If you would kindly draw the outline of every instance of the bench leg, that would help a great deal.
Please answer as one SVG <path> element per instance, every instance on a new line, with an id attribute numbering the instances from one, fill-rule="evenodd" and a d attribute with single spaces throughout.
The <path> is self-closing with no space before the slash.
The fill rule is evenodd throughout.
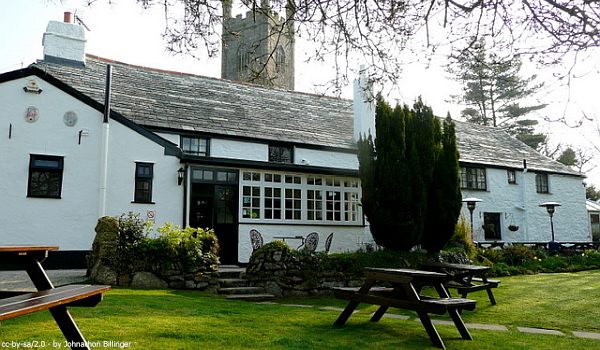
<path id="1" fill-rule="evenodd" d="M 82 349 L 89 350 L 86 341 L 75 322 L 68 311 L 66 307 L 61 305 L 53 308 L 49 309 L 51 313 L 57 324 L 61 330 L 66 340 L 70 343 L 74 345 L 70 349 Z"/>
<path id="2" fill-rule="evenodd" d="M 339 326 L 343 326 L 348 319 L 352 314 L 359 304 L 359 302 L 351 301 L 350 301 L 344 310 L 340 315 L 338 318 L 334 323 L 334 325 Z"/>
<path id="3" fill-rule="evenodd" d="M 390 307 L 384 306 L 380 306 L 376 312 L 375 312 L 370 321 L 374 322 L 378 322 L 383 316 L 389 308 Z"/>
<path id="4" fill-rule="evenodd" d="M 492 305 L 496 305 L 496 301 L 492 291 L 491 288 L 488 288 L 487 291 L 488 296 Z"/>
<path id="5" fill-rule="evenodd" d="M 55 321 L 61 330 L 67 341 L 75 345 L 70 348 L 74 349 L 80 349 L 89 350 L 85 339 L 65 306 L 61 305 L 49 309 Z M 26 271 L 37 290 L 53 289 L 54 287 L 47 275 L 40 262 L 33 259 L 25 264 Z"/>
<path id="6" fill-rule="evenodd" d="M 473 339 L 468 330 L 461 317 L 460 316 L 460 311 L 455 308 L 450 308 L 449 307 L 448 312 L 452 319 L 457 329 L 461 335 L 462 338 L 466 340 L 473 340 Z"/>
<path id="7" fill-rule="evenodd" d="M 434 346 L 442 349 L 446 349 L 444 344 L 439 334 L 433 324 L 428 314 L 424 312 L 417 312 L 422 324 L 426 330 L 428 335 Z"/>

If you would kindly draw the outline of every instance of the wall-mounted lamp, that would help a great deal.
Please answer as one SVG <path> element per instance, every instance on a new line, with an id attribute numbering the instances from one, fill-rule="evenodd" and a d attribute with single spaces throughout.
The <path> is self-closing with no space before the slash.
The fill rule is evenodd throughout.
<path id="1" fill-rule="evenodd" d="M 181 167 L 177 170 L 178 184 L 179 185 L 181 185 L 184 179 L 185 175 L 185 169 L 182 167 Z"/>
<path id="2" fill-rule="evenodd" d="M 462 202 L 466 203 L 467 205 L 467 209 L 468 209 L 470 213 L 470 217 L 471 233 L 472 235 L 471 239 L 474 240 L 473 214 L 477 202 L 481 202 L 484 200 L 477 198 L 473 197 L 469 197 L 462 200 Z"/>
<path id="3" fill-rule="evenodd" d="M 81 144 L 82 137 L 85 136 L 89 136 L 89 129 L 83 129 L 79 131 L 79 144 Z"/>
<path id="4" fill-rule="evenodd" d="M 558 252 L 559 250 L 559 246 L 557 242 L 555 241 L 555 237 L 553 225 L 553 215 L 555 211 L 555 207 L 560 206 L 561 206 L 561 204 L 556 202 L 548 202 L 538 205 L 541 207 L 546 207 L 548 214 L 550 218 L 551 230 L 551 235 L 552 239 L 549 243 L 548 247 L 550 251 Z"/>
<path id="5" fill-rule="evenodd" d="M 30 79 L 27 84 L 23 89 L 25 92 L 30 93 L 40 94 L 43 90 L 40 87 L 38 83 L 35 79 Z"/>

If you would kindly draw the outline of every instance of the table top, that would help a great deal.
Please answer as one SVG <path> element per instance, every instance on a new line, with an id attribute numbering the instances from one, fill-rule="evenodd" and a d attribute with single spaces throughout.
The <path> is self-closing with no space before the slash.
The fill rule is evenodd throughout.
<path id="1" fill-rule="evenodd" d="M 30 252 L 41 251 L 58 250 L 60 246 L 40 245 L 32 245 L 10 244 L 0 244 L 0 253 L 11 252 Z"/>
<path id="2" fill-rule="evenodd" d="M 431 263 L 424 263 L 421 265 L 428 267 L 446 268 L 455 270 L 476 271 L 486 271 L 490 269 L 490 267 L 489 266 L 485 266 L 465 264 L 444 263 L 440 262 L 433 262 Z"/>
<path id="3" fill-rule="evenodd" d="M 401 269 L 383 268 L 379 268 L 365 267 L 365 272 L 369 272 L 392 275 L 408 276 L 419 277 L 440 277 L 445 278 L 446 274 L 436 272 L 419 270 L 413 269 Z"/>

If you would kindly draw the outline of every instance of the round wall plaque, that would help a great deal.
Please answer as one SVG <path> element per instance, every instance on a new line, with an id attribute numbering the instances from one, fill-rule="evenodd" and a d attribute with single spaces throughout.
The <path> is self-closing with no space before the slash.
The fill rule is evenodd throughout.
<path id="1" fill-rule="evenodd" d="M 75 112 L 71 111 L 67 112 L 66 112 L 63 118 L 64 124 L 70 127 L 76 126 L 75 125 L 77 124 L 78 118 Z"/>
<path id="2" fill-rule="evenodd" d="M 31 106 L 26 109 L 24 117 L 25 119 L 28 123 L 32 123 L 36 122 L 39 118 L 39 110 L 35 107 Z"/>

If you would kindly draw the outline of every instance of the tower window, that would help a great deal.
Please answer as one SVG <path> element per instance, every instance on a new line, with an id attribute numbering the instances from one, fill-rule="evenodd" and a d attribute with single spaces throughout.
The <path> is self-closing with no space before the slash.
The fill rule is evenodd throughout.
<path id="1" fill-rule="evenodd" d="M 276 49 L 275 53 L 275 57 L 276 71 L 279 72 L 285 72 L 286 64 L 286 55 L 284 50 L 283 47 L 279 46 Z"/>

